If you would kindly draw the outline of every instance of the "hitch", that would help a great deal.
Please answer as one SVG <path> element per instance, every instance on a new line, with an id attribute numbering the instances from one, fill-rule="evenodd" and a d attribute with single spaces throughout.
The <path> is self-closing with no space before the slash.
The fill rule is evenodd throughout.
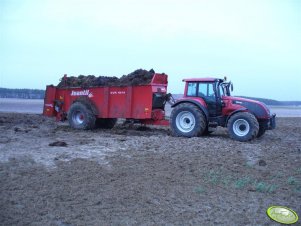
<path id="1" fill-rule="evenodd" d="M 170 105 L 176 104 L 174 103 L 176 102 L 171 93 L 167 93 L 169 94 L 166 94 L 165 99 Z"/>

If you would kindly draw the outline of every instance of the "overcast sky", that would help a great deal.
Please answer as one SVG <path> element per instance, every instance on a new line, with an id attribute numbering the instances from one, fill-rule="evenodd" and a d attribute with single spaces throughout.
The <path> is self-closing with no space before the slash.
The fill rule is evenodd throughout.
<path id="1" fill-rule="evenodd" d="M 181 0 L 42 0 L 0 0 L 0 87 L 15 88 L 33 88 L 44 89 L 47 84 L 57 84 L 63 74 L 73 75 L 86 74 L 117 76 L 127 74 L 139 68 L 148 69 L 152 68 L 157 72 L 164 72 L 169 75 L 169 92 L 182 93 L 184 85 L 181 78 L 202 77 L 226 77 L 234 83 L 234 94 L 283 100 L 301 100 L 301 0 Z"/>

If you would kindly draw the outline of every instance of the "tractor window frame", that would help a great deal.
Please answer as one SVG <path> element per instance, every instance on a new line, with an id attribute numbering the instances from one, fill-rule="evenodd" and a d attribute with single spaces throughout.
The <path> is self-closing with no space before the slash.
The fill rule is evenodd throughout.
<path id="1" fill-rule="evenodd" d="M 220 82 L 218 85 L 217 83 L 217 89 L 219 93 L 219 97 L 221 97 L 225 96 L 225 93 L 222 85 L 221 84 Z"/>

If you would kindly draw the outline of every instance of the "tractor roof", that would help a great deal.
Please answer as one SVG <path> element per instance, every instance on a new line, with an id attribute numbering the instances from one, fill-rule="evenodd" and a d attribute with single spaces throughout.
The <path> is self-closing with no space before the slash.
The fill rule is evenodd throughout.
<path id="1" fill-rule="evenodd" d="M 219 81 L 217 80 L 223 81 L 223 79 L 215 78 L 208 77 L 206 78 L 193 78 L 183 79 L 184 82 L 212 82 Z"/>

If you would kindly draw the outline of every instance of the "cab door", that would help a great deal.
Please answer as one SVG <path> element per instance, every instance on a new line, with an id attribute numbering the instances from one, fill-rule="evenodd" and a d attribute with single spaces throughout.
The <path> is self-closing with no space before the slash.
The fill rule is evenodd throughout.
<path id="1" fill-rule="evenodd" d="M 216 82 L 200 82 L 198 83 L 197 96 L 200 97 L 206 102 L 209 114 L 210 117 L 214 117 L 222 115 L 222 104 L 221 99 L 216 86 Z"/>

